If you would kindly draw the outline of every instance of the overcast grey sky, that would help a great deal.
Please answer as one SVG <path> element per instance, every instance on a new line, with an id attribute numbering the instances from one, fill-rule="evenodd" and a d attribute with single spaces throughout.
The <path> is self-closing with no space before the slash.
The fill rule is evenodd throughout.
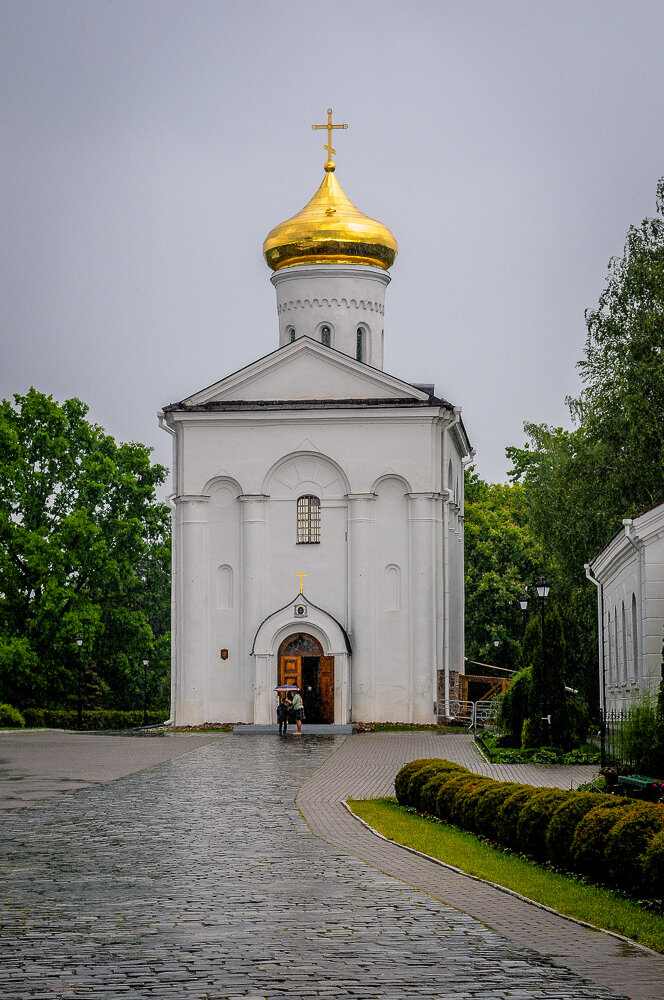
<path id="1" fill-rule="evenodd" d="M 322 179 L 324 133 L 311 131 L 330 105 L 349 130 L 336 133 L 337 177 L 353 203 L 391 228 L 400 245 L 385 308 L 385 369 L 407 380 L 436 383 L 437 391 L 461 407 L 483 477 L 500 481 L 506 474 L 505 445 L 523 443 L 523 420 L 569 425 L 564 397 L 580 388 L 575 368 L 585 341 L 584 309 L 596 305 L 610 257 L 622 251 L 628 226 L 654 211 L 656 178 L 664 173 L 664 6 L 663 2 L 492 2 L 225 0 L 0 0 L 0 67 L 2 146 L 2 336 L 1 397 L 35 387 L 60 399 L 76 395 L 89 403 L 92 417 L 119 439 L 142 440 L 168 465 L 171 441 L 156 425 L 156 411 L 276 348 L 278 341 L 275 295 L 260 250 L 267 231 L 305 205 Z"/>

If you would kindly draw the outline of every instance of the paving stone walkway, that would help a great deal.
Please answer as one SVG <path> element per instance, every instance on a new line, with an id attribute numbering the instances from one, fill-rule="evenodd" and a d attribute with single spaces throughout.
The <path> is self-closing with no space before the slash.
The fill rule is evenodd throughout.
<path id="1" fill-rule="evenodd" d="M 138 773 L 64 794 L 0 816 L 0 858 L 2 865 L 2 956 L 0 994 L 4 1000 L 68 998 L 262 998 L 448 998 L 456 1000 L 556 1000 L 607 999 L 616 995 L 461 913 L 312 835 L 292 801 L 307 777 L 300 799 L 309 814 L 320 776 L 345 770 L 355 758 L 365 770 L 374 743 L 385 763 L 392 767 L 394 738 L 315 736 L 282 740 L 270 734 L 249 740 L 230 735 Z"/>
<path id="2" fill-rule="evenodd" d="M 2 955 L 0 991 L 3 1000 L 130 998 L 187 998 L 271 1000 L 282 997 L 459 1000 L 610 1000 L 619 994 L 488 927 L 469 914 L 446 905 L 311 833 L 293 801 L 301 787 L 299 802 L 311 822 L 317 797 L 322 805 L 315 822 L 328 840 L 337 838 L 340 785 L 338 777 L 366 771 L 385 772 L 399 755 L 419 748 L 418 740 L 375 736 L 279 738 L 269 734 L 249 740 L 229 735 L 138 773 L 64 794 L 0 816 L 0 870 L 2 881 Z M 326 808 L 330 807 L 332 828 L 326 829 Z"/>
<path id="3" fill-rule="evenodd" d="M 616 989 L 633 1000 L 661 1000 L 664 996 L 664 958 L 530 904 L 500 890 L 409 853 L 398 846 L 379 839 L 350 815 L 341 802 L 348 798 L 369 798 L 394 794 L 393 778 L 402 763 L 422 757 L 443 757 L 500 780 L 514 780 L 538 786 L 573 788 L 594 776 L 597 768 L 585 766 L 565 767 L 546 765 L 492 765 L 483 760 L 470 737 L 419 733 L 396 733 L 388 734 L 359 734 L 350 738 L 302 787 L 296 800 L 314 833 L 336 847 L 341 847 L 383 871 L 481 920 L 516 944 L 534 949 L 549 961 L 576 972 L 603 987 Z"/>

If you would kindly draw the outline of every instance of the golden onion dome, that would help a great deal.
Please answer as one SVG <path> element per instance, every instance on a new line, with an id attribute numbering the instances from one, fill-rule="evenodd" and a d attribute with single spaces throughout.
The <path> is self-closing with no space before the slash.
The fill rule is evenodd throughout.
<path id="1" fill-rule="evenodd" d="M 334 174 L 335 164 L 329 159 L 325 164 L 325 177 L 313 197 L 303 209 L 290 219 L 276 226 L 268 235 L 263 245 L 263 252 L 268 266 L 274 271 L 294 265 L 339 263 L 368 265 L 387 269 L 393 264 L 397 254 L 397 242 L 388 228 L 360 212 L 345 195 Z"/>

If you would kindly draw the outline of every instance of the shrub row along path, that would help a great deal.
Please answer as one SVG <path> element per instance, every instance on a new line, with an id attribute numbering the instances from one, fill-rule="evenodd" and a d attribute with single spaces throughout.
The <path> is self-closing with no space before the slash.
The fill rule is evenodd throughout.
<path id="1" fill-rule="evenodd" d="M 531 948 L 556 965 L 573 970 L 595 983 L 636 1000 L 657 1000 L 664 995 L 664 957 L 632 946 L 612 936 L 585 927 L 479 881 L 415 855 L 376 837 L 347 812 L 342 800 L 394 795 L 393 778 L 403 763 L 418 758 L 441 757 L 498 780 L 510 780 L 538 786 L 569 788 L 589 780 L 597 771 L 597 767 L 521 764 L 513 765 L 489 764 L 480 756 L 471 737 L 420 733 L 392 733 L 388 734 L 358 734 L 350 738 L 302 787 L 296 800 L 313 833 L 337 847 L 341 847 L 383 871 L 484 922 L 519 946 Z M 514 996 L 531 996 L 515 992 Z"/>
<path id="2" fill-rule="evenodd" d="M 458 756 L 464 764 L 473 751 L 467 740 L 418 734 L 288 737 L 262 733 L 253 737 L 223 734 L 184 754 L 176 737 L 155 740 L 171 758 L 138 771 L 150 753 L 144 739 L 125 739 L 134 754 L 134 772 L 3 812 L 0 818 L 0 852 L 3 962 L 0 968 L 0 995 L 5 1000 L 129 998 L 203 998 L 259 1000 L 333 998 L 488 1000 L 606 1000 L 618 996 L 657 998 L 661 993 L 662 961 L 513 899 L 376 839 L 343 810 L 342 796 L 388 793 L 399 763 L 416 756 Z M 88 746 L 110 745 L 120 737 L 90 736 Z M 45 734 L 20 735 L 33 753 Z M 299 788 L 299 804 L 315 834 L 303 822 L 294 801 Z M 550 772 L 537 770 L 543 783 Z"/>

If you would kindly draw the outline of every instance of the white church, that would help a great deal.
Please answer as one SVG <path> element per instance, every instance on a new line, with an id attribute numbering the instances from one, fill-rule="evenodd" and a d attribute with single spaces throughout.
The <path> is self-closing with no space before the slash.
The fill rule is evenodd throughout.
<path id="1" fill-rule="evenodd" d="M 398 245 L 388 228 L 362 214 L 347 198 L 336 179 L 331 136 L 333 116 L 328 111 L 328 158 L 322 183 L 306 207 L 270 232 L 263 247 L 277 299 L 278 345 L 272 353 L 163 409 L 159 423 L 173 438 L 172 718 L 177 726 L 217 722 L 265 724 L 275 722 L 276 685 L 294 683 L 302 689 L 307 723 L 393 722 L 430 723 L 449 710 L 450 688 L 464 668 L 463 467 L 473 453 L 457 407 L 436 395 L 433 385 L 412 384 L 383 370 L 384 302 Z"/>

